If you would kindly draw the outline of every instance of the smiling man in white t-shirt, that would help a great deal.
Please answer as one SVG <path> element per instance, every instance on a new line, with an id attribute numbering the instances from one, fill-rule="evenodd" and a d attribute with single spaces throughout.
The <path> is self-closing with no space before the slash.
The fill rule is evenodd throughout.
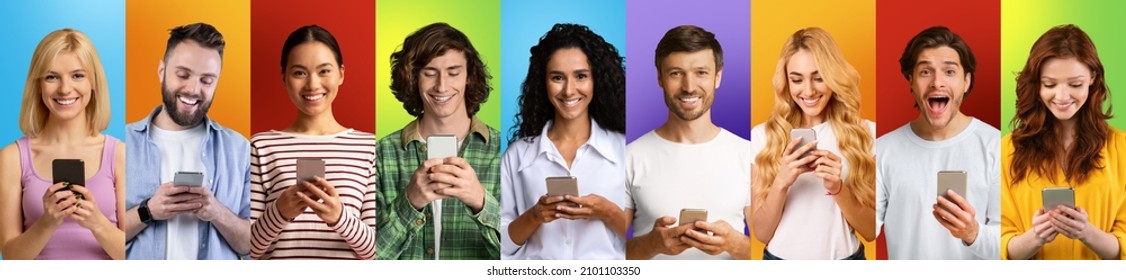
<path id="1" fill-rule="evenodd" d="M 746 225 L 750 200 L 750 147 L 748 141 L 712 123 L 710 109 L 722 77 L 722 49 L 712 33 L 698 27 L 685 25 L 670 29 L 658 44 L 656 51 L 658 81 L 664 92 L 664 98 L 669 110 L 668 120 L 658 128 L 645 134 L 627 146 L 627 174 L 629 199 L 625 207 L 632 218 L 633 234 L 627 242 L 627 259 L 750 259 L 750 240 L 739 224 Z M 679 214 L 684 209 L 698 209 L 707 211 L 707 220 L 679 225 Z"/>

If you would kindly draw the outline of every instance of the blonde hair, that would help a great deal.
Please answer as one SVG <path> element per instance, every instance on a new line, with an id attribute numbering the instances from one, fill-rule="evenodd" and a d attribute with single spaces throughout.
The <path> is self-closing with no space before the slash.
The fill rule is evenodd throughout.
<path id="1" fill-rule="evenodd" d="M 839 147 L 850 166 L 849 174 L 842 187 L 847 187 L 856 200 L 865 206 L 875 207 L 875 160 L 872 148 L 875 139 L 859 114 L 860 107 L 859 74 L 844 58 L 832 37 L 822 29 L 814 27 L 796 31 L 784 44 L 773 79 L 775 94 L 774 111 L 765 124 L 766 142 L 765 148 L 756 157 L 753 197 L 756 202 L 765 200 L 780 167 L 780 158 L 789 142 L 788 134 L 793 127 L 801 123 L 803 115 L 800 106 L 792 100 L 788 86 L 786 66 L 790 58 L 802 49 L 813 53 L 819 72 L 833 94 L 828 105 L 823 112 L 837 137 Z"/>
<path id="2" fill-rule="evenodd" d="M 92 89 L 90 101 L 86 109 L 87 128 L 92 136 L 107 128 L 110 118 L 110 104 L 107 81 L 100 59 L 94 46 L 87 36 L 79 31 L 67 28 L 51 32 L 42 39 L 34 51 L 25 84 L 20 116 L 20 129 L 27 136 L 36 136 L 41 133 L 50 115 L 49 110 L 42 100 L 43 92 L 41 82 L 58 56 L 64 53 L 75 53 L 91 77 Z"/>

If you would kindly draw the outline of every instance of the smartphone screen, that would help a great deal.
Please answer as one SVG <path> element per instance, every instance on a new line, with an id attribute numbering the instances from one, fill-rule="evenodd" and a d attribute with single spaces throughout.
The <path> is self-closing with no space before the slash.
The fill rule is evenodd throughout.
<path id="1" fill-rule="evenodd" d="M 939 171 L 937 175 L 937 195 L 950 199 L 947 195 L 947 190 L 952 190 L 961 197 L 968 199 L 966 195 L 967 176 L 965 171 L 957 170 L 945 170 L 943 171 Z"/>
<path id="2" fill-rule="evenodd" d="M 300 182 L 314 181 L 316 177 L 324 178 L 325 174 L 325 163 L 322 159 L 316 158 L 298 158 L 296 171 L 297 175 L 297 181 Z"/>
<path id="3" fill-rule="evenodd" d="M 456 157 L 458 151 L 456 135 L 439 134 L 431 135 L 427 138 L 427 159 L 443 158 Z"/>
<path id="4" fill-rule="evenodd" d="M 577 181 L 577 178 L 572 176 L 565 176 L 561 177 L 548 177 L 545 179 L 547 186 L 547 194 L 554 196 L 568 195 L 575 196 L 579 196 Z"/>
<path id="5" fill-rule="evenodd" d="M 796 150 L 803 147 L 811 142 L 816 140 L 816 134 L 813 129 L 805 128 L 793 128 L 791 131 L 791 141 L 796 138 L 801 137 L 801 141 L 794 149 Z M 808 151 L 804 153 L 801 157 L 803 158 L 811 155 L 812 151 L 817 149 L 815 148 Z"/>

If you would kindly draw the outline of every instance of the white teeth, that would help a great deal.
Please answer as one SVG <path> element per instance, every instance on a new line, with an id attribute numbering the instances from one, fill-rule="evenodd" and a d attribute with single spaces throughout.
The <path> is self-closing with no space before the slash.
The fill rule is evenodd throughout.
<path id="1" fill-rule="evenodd" d="M 697 97 L 683 98 L 683 97 L 678 99 L 682 102 L 689 103 L 693 103 L 698 102 L 701 98 L 702 97 Z"/>
<path id="2" fill-rule="evenodd" d="M 305 100 L 310 101 L 315 101 L 323 99 L 325 96 L 326 98 L 326 94 L 318 94 L 314 95 L 304 95 L 302 96 Z"/>
<path id="3" fill-rule="evenodd" d="M 451 96 L 446 96 L 442 97 L 438 96 L 434 96 L 434 100 L 438 102 L 444 102 L 449 100 L 452 98 L 452 94 Z"/>
<path id="4" fill-rule="evenodd" d="M 583 99 L 579 98 L 581 99 L 567 100 L 563 100 L 563 103 L 568 106 L 572 106 L 577 104 Z"/>
<path id="5" fill-rule="evenodd" d="M 75 103 L 78 99 L 76 96 L 75 98 L 65 99 L 54 99 L 56 103 L 60 104 L 61 105 L 70 105 Z"/>
<path id="6" fill-rule="evenodd" d="M 189 98 L 185 96 L 179 96 L 179 100 L 183 103 L 189 105 L 196 105 L 199 101 L 199 99 L 197 98 Z"/>
<path id="7" fill-rule="evenodd" d="M 821 95 L 820 95 L 816 97 L 803 97 L 799 99 L 806 105 L 809 106 L 813 106 L 817 104 L 817 102 L 821 97 Z"/>

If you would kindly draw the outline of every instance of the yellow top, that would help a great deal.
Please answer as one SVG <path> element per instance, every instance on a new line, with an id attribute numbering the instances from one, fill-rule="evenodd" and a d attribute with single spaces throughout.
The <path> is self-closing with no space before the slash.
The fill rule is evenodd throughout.
<path id="1" fill-rule="evenodd" d="M 1119 258 L 1126 258 L 1126 227 L 1126 134 L 1112 127 L 1106 144 L 1100 152 L 1104 168 L 1093 171 L 1092 175 L 1083 185 L 1073 186 L 1076 206 L 1083 208 L 1088 212 L 1088 222 L 1100 231 L 1112 233 L 1118 240 L 1120 253 Z M 1001 259 L 1009 259 L 1007 247 L 1011 239 L 1031 229 L 1031 221 L 1036 212 L 1042 208 L 1041 190 L 1048 187 L 1067 186 L 1065 182 L 1055 183 L 1034 173 L 1029 173 L 1024 180 L 1014 186 L 1011 181 L 1010 164 L 1013 147 L 1010 134 L 1002 137 L 1001 186 L 1002 213 L 1001 230 Z M 1099 259 L 1098 255 L 1079 240 L 1071 239 L 1061 234 L 1051 242 L 1044 245 L 1032 258 L 1037 259 Z M 1057 179 L 1063 181 L 1064 177 L 1062 170 L 1057 170 Z"/>

